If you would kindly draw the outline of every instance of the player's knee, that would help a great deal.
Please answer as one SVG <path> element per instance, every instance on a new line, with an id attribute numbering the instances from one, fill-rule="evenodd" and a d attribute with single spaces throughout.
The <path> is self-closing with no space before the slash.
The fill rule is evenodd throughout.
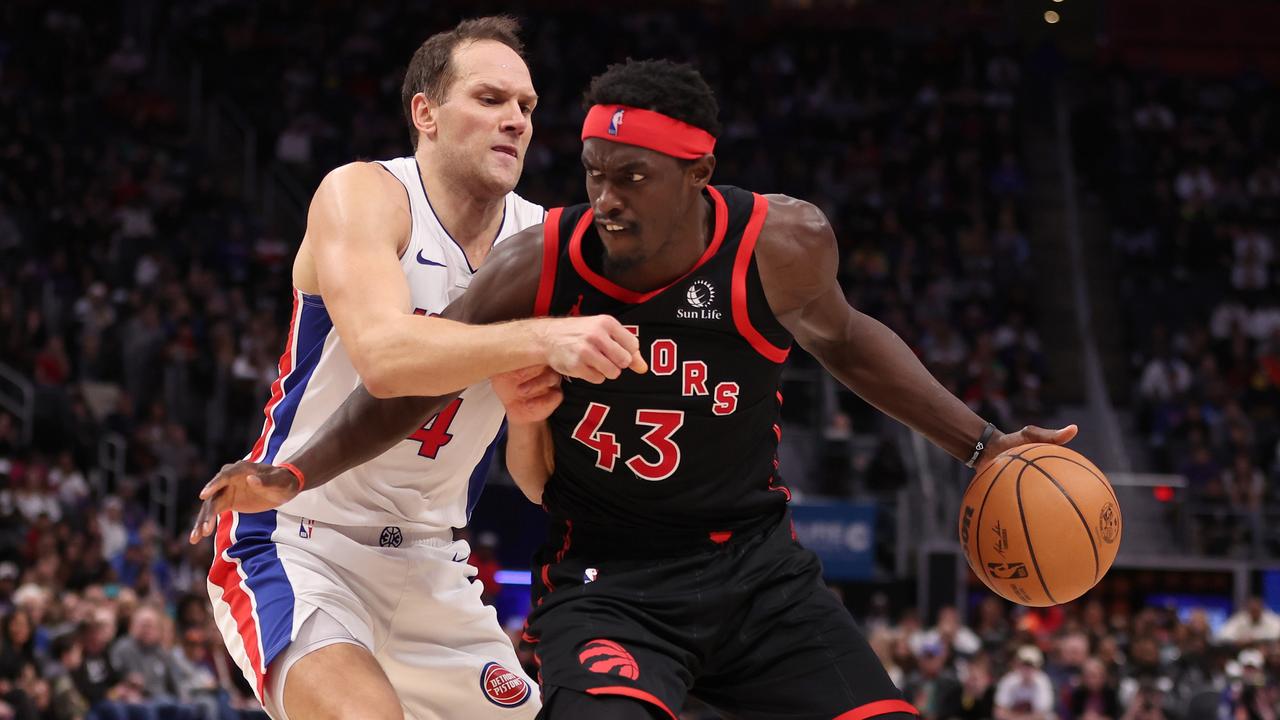
<path id="1" fill-rule="evenodd" d="M 592 718 L 592 720 L 669 720 L 669 716 L 658 708 L 646 702 L 627 697 L 607 695 L 592 695 L 564 688 L 554 688 L 548 694 L 543 707 L 536 720 L 576 720 L 582 718 Z"/>

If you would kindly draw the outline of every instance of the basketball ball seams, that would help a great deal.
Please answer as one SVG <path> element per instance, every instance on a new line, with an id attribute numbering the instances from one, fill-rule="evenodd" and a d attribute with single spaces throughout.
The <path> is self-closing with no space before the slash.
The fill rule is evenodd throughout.
<path id="1" fill-rule="evenodd" d="M 1035 443 L 1022 446 L 1019 452 L 1008 456 L 1012 458 L 1023 459 L 1024 454 L 1032 450 L 1042 447 L 1051 446 L 1049 443 Z"/>
<path id="2" fill-rule="evenodd" d="M 976 527 L 980 529 L 982 526 L 982 520 L 987 501 L 995 486 L 1001 478 L 1004 469 L 1008 467 L 1007 461 L 1002 468 L 997 472 L 988 487 L 979 506 L 976 519 Z M 982 556 L 982 542 L 976 542 L 977 549 L 978 569 L 987 580 L 988 584 L 994 580 L 991 576 Z M 995 466 L 997 462 L 993 462 L 983 470 L 984 473 Z M 975 477 L 974 482 L 978 479 Z M 965 557 L 968 558 L 967 552 Z"/>
<path id="3" fill-rule="evenodd" d="M 1059 604 L 1050 591 L 1041 571 L 1030 535 L 1025 515 L 1025 511 L 1021 493 L 1022 479 L 1023 475 L 1031 465 L 1027 460 L 1023 459 L 1024 464 L 1017 476 L 1015 488 L 1015 496 L 1017 503 L 1020 521 L 1023 529 L 1028 553 L 1037 576 L 1048 600 L 1053 604 Z"/>
<path id="4" fill-rule="evenodd" d="M 1036 464 L 1034 460 L 1027 462 L 1048 479 L 1061 493 L 1065 499 L 1069 502 L 1083 526 L 1090 543 L 1095 563 L 1094 584 L 1100 579 L 1101 566 L 1097 543 L 1094 539 L 1090 525 L 1072 496 L 1066 490 L 1061 483 L 1043 468 Z"/>
<path id="5" fill-rule="evenodd" d="M 1082 468 L 1101 483 L 1111 497 L 1114 503 L 1119 507 L 1119 502 L 1118 498 L 1115 494 L 1113 488 L 1108 481 L 1088 466 L 1070 457 L 1062 455 L 1042 455 L 1032 459 L 1034 460 L 1054 458 L 1063 460 Z"/>

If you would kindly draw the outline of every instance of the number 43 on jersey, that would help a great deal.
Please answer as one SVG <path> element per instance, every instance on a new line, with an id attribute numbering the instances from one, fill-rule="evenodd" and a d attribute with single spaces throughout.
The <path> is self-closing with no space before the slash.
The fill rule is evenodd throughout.
<path id="1" fill-rule="evenodd" d="M 651 428 L 641 439 L 657 452 L 657 460 L 651 461 L 639 454 L 634 455 L 625 461 L 625 465 L 639 478 L 651 481 L 659 481 L 670 477 L 680 465 L 681 450 L 671 437 L 684 423 L 684 411 L 639 409 L 635 413 L 635 424 Z M 592 401 L 573 432 L 571 437 L 597 452 L 596 467 L 609 472 L 614 470 L 616 462 L 623 452 L 613 433 L 603 432 L 600 429 L 610 410 L 607 406 Z"/>

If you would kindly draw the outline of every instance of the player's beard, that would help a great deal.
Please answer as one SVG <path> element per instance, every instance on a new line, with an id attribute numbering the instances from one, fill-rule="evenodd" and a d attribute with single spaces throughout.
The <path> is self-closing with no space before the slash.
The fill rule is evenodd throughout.
<path id="1" fill-rule="evenodd" d="M 613 276 L 630 271 L 643 263 L 647 258 L 638 252 L 634 252 L 622 253 L 624 252 L 612 253 L 606 251 L 603 260 L 603 268 L 606 275 Z"/>

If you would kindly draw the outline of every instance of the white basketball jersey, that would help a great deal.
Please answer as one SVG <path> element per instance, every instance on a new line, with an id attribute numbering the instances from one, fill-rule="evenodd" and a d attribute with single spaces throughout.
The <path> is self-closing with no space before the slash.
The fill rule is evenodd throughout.
<path id="1" fill-rule="evenodd" d="M 505 432 L 504 411 L 488 380 L 469 388 L 419 431 L 382 455 L 339 476 L 319 488 L 307 490 L 279 508 L 282 512 L 334 525 L 361 526 L 422 526 L 442 528 L 464 527 L 480 491 L 500 434 Z M 272 385 L 263 430 L 248 459 L 258 462 L 283 462 L 299 450 L 361 382 L 330 320 L 322 298 L 294 290 L 294 306 L 286 348 L 280 360 L 280 375 Z M 417 314 L 438 314 L 467 288 L 474 273 L 463 251 L 439 222 L 426 195 L 415 157 L 405 157 L 378 163 L 400 181 L 408 193 L 412 217 L 412 234 L 400 262 L 411 291 L 412 311 Z M 546 210 L 512 193 L 506 197 L 504 215 L 497 241 L 544 220 Z"/>

